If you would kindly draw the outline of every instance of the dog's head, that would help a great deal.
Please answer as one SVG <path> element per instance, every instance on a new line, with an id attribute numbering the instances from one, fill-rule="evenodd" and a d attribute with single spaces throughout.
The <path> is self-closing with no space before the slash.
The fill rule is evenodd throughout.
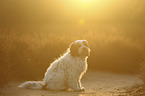
<path id="1" fill-rule="evenodd" d="M 74 41 L 73 43 L 71 43 L 70 47 L 70 51 L 72 56 L 81 57 L 85 57 L 90 55 L 90 50 L 89 45 L 87 41 L 88 40 L 78 40 Z"/>

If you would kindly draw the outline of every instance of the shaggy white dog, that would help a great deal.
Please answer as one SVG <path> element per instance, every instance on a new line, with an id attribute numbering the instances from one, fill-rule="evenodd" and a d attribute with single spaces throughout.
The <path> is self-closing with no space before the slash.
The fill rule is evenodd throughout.
<path id="1" fill-rule="evenodd" d="M 81 79 L 84 73 L 86 72 L 87 68 L 87 59 L 90 53 L 90 50 L 88 46 L 88 42 L 85 40 L 76 40 L 76 41 L 72 43 L 65 54 L 53 62 L 47 70 L 44 77 L 43 81 L 28 81 L 18 86 L 18 87 L 22 88 L 35 89 L 42 89 L 44 88 L 50 90 L 66 90 L 70 89 L 74 91 L 84 91 L 84 87 L 82 87 L 81 83 Z"/>

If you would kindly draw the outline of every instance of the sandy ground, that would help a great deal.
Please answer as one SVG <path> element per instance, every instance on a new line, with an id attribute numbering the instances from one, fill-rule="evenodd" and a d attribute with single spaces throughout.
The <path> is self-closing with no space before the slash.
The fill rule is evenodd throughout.
<path id="1" fill-rule="evenodd" d="M 17 88 L 18 85 L 23 82 L 18 81 L 16 82 L 12 82 L 7 85 L 3 88 L 0 88 L 0 96 L 53 96 L 51 95 L 56 96 L 119 96 L 117 95 L 122 96 L 126 95 L 126 91 L 128 88 L 142 84 L 142 82 L 137 76 L 133 75 L 123 75 L 110 73 L 94 72 L 89 72 L 83 77 L 82 82 L 82 84 L 85 88 L 86 90 L 83 92 L 73 92 L 57 91 L 39 90 L 35 90 L 23 89 Z"/>

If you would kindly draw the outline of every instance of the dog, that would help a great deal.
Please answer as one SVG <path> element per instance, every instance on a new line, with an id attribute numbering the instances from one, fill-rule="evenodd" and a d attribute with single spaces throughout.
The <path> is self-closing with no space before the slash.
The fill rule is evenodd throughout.
<path id="1" fill-rule="evenodd" d="M 52 63 L 51 63 L 46 72 L 44 76 L 44 77 L 43 81 L 29 81 L 25 82 L 18 86 L 20 88 L 37 89 L 43 89 L 59 91 L 64 90 L 82 91 L 86 90 L 84 89 L 86 88 L 82 87 L 81 80 L 82 77 L 87 70 L 87 59 L 90 54 L 90 50 L 89 45 L 87 40 L 77 40 L 70 44 L 70 45 L 68 49 L 64 55 L 63 55 Z"/>

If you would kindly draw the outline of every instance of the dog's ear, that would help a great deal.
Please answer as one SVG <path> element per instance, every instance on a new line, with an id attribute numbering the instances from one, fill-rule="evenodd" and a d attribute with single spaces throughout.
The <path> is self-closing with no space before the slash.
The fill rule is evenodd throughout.
<path id="1" fill-rule="evenodd" d="M 74 42 L 72 44 L 71 42 L 69 49 L 70 47 L 70 52 L 72 56 L 79 56 L 78 49 Z"/>

